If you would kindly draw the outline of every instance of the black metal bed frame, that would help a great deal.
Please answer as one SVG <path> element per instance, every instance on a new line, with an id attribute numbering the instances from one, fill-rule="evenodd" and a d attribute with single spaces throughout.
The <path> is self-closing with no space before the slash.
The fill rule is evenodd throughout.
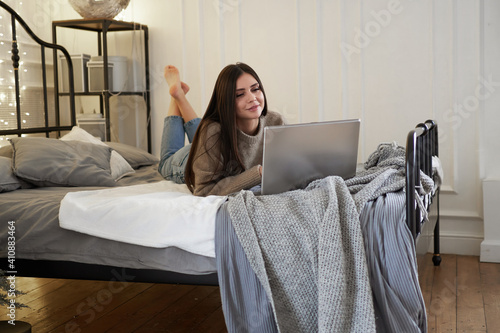
<path id="1" fill-rule="evenodd" d="M 15 87 L 16 109 L 16 116 L 17 124 L 15 129 L 0 130 L 0 136 L 9 135 L 14 135 L 21 136 L 22 134 L 45 133 L 48 138 L 50 133 L 54 132 L 69 131 L 76 123 L 75 100 L 74 89 L 73 66 L 69 53 L 63 46 L 46 42 L 39 38 L 31 29 L 27 24 L 13 9 L 0 0 L 0 6 L 11 14 L 12 41 L 12 58 Z M 19 53 L 16 28 L 16 23 L 19 23 L 33 40 L 40 45 L 42 68 L 42 85 L 44 105 L 44 115 L 45 127 L 40 127 L 22 128 L 20 93 L 19 68 L 21 57 Z M 70 125 L 61 126 L 60 121 L 60 113 L 59 96 L 57 96 L 57 89 L 54 90 L 55 120 L 56 126 L 49 126 L 48 94 L 47 79 L 47 70 L 45 50 L 47 48 L 53 50 L 53 61 L 56 65 L 57 57 L 57 50 L 63 53 L 68 63 L 68 73 L 70 94 L 69 95 L 69 102 L 71 121 Z M 54 72 L 54 83 L 58 82 L 55 70 Z"/>
<path id="2" fill-rule="evenodd" d="M 420 180 L 420 170 L 433 179 L 432 156 L 439 156 L 438 124 L 432 120 L 428 120 L 424 123 L 418 124 L 415 129 L 410 131 L 407 137 L 406 150 L 406 208 L 407 224 L 415 240 L 420 236 L 423 224 L 421 208 L 416 203 L 417 189 L 419 188 Z M 428 217 L 436 219 L 430 223 L 435 223 L 433 232 L 434 242 L 434 249 L 433 262 L 435 266 L 439 266 L 441 261 L 440 252 L 439 225 L 439 200 L 440 188 L 438 187 L 435 193 L 429 197 L 429 203 L 426 214 L 429 214 L 431 205 L 435 205 L 435 210 L 438 214 Z"/>
<path id="3" fill-rule="evenodd" d="M 17 259 L 16 264 L 19 268 L 19 275 L 39 277 L 93 280 L 115 280 L 120 277 L 128 282 L 139 282 L 162 283 L 208 285 L 218 285 L 217 273 L 205 275 L 191 275 L 159 270 L 135 269 L 62 261 Z M 416 204 L 415 191 L 420 183 L 420 169 L 432 178 L 432 156 L 438 156 L 438 126 L 434 121 L 429 120 L 424 123 L 417 125 L 415 129 L 410 131 L 407 138 L 406 153 L 406 204 L 407 224 L 416 242 L 421 232 L 422 225 L 420 207 Z M 434 254 L 433 259 L 434 265 L 438 266 L 442 260 L 439 254 L 439 187 L 431 199 L 432 205 L 436 205 L 437 212 L 434 223 Z M 407 203 L 414 203 L 413 206 Z"/>
<path id="4" fill-rule="evenodd" d="M 47 138 L 50 133 L 71 130 L 72 126 L 76 125 L 76 117 L 74 95 L 73 67 L 70 55 L 65 48 L 59 45 L 47 43 L 36 36 L 20 16 L 11 8 L 4 3 L 0 1 L 0 6 L 10 13 L 12 17 L 13 42 L 12 47 L 12 58 L 15 75 L 17 106 L 17 128 L 9 130 L 0 130 L 0 135 L 16 135 L 36 133 L 46 133 Z M 137 282 L 174 283 L 185 284 L 218 285 L 217 273 L 196 276 L 165 271 L 155 270 L 134 269 L 60 261 L 18 259 L 16 261 L 19 271 L 19 276 L 26 276 L 76 279 L 99 280 L 114 280 L 121 277 Z M 20 58 L 16 38 L 16 20 L 41 47 L 42 58 L 45 123 L 45 127 L 33 128 L 21 128 L 21 113 L 19 99 L 19 78 L 18 71 Z M 438 155 L 438 147 L 437 124 L 433 121 L 428 121 L 419 125 L 409 133 L 406 150 L 407 154 L 406 185 L 407 203 L 415 203 L 415 189 L 420 182 L 419 169 L 423 170 L 426 174 L 431 175 L 432 171 L 432 155 Z M 68 63 L 69 89 L 71 120 L 71 126 L 61 126 L 59 122 L 59 97 L 55 95 L 56 126 L 49 126 L 47 104 L 46 67 L 44 53 L 46 47 L 54 51 L 54 64 L 57 60 L 57 51 L 62 51 Z M 420 211 L 418 205 L 407 205 L 407 223 L 416 241 L 421 231 Z M 433 259 L 435 265 L 439 265 L 439 212 L 434 233 L 435 246 L 434 247 L 435 255 Z M 433 199 L 439 208 L 439 188 Z M 5 265 L 2 261 L 0 268 Z"/>

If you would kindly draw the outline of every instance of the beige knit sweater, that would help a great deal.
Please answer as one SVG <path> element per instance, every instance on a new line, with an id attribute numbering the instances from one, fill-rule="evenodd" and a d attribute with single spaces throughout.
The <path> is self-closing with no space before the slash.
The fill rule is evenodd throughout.
<path id="1" fill-rule="evenodd" d="M 194 194 L 199 196 L 218 195 L 225 195 L 245 189 L 249 189 L 254 186 L 259 185 L 261 181 L 259 167 L 262 163 L 264 132 L 264 127 L 268 126 L 283 125 L 284 121 L 283 117 L 278 113 L 272 111 L 268 111 L 265 117 L 261 117 L 257 134 L 253 136 L 247 135 L 238 129 L 238 148 L 245 170 L 236 175 L 230 176 L 226 176 L 224 170 L 216 174 L 214 178 L 211 177 L 221 164 L 221 156 L 219 148 L 216 144 L 220 131 L 220 124 L 215 122 L 211 123 L 207 128 L 205 135 L 201 138 L 200 145 L 195 153 L 195 159 L 193 165 L 193 170 L 195 175 Z M 234 167 L 237 167 L 236 161 Z"/>

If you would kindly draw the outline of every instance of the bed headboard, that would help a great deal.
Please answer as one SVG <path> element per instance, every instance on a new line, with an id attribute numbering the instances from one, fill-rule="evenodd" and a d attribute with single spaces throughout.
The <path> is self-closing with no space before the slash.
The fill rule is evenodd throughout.
<path id="1" fill-rule="evenodd" d="M 69 131 L 76 123 L 73 71 L 73 65 L 68 51 L 60 45 L 48 43 L 39 38 L 30 28 L 27 24 L 13 9 L 3 2 L 0 2 L 0 12 L 7 11 L 11 16 L 11 36 L 4 36 L 4 38 L 12 38 L 12 48 L 11 52 L 12 67 L 7 66 L 8 61 L 4 59 L 1 75 L 7 83 L 2 87 L 8 90 L 9 98 L 4 92 L 0 93 L 0 99 L 11 99 L 6 103 L 1 103 L 8 106 L 0 107 L 0 136 L 19 136 L 26 134 L 44 133 L 47 138 L 52 132 L 59 136 L 61 131 Z M 22 92 L 27 86 L 21 81 L 27 69 L 23 70 L 23 76 L 20 72 L 23 66 L 27 67 L 29 62 L 32 66 L 33 58 L 24 63 L 25 52 L 20 52 L 18 27 L 22 27 L 31 39 L 26 45 L 31 49 L 39 47 L 40 51 L 40 64 L 36 64 L 36 70 L 33 70 L 40 79 L 36 85 L 36 93 Z M 66 59 L 68 64 L 69 93 L 65 100 L 68 106 L 64 114 L 67 120 L 61 121 L 61 101 L 58 95 L 56 63 L 58 52 L 62 52 Z M 35 108 L 37 123 L 31 123 L 25 119 L 31 113 Z M 49 83 L 50 75 L 54 75 L 53 86 Z M 32 99 L 36 99 L 35 105 L 42 106 L 33 108 Z M 31 105 L 29 112 L 23 109 Z M 50 61 L 50 53 L 52 49 L 52 64 Z M 5 13 L 1 13 L 4 18 L 9 18 Z M 49 51 L 49 55 L 45 54 L 47 49 Z M 3 120 L 8 118 L 10 121 Z"/>
<path id="2" fill-rule="evenodd" d="M 432 160 L 432 156 L 438 156 L 438 127 L 436 122 L 432 120 L 428 120 L 424 123 L 418 124 L 414 129 L 410 131 L 407 137 L 406 150 L 406 189 L 407 203 L 406 207 L 407 223 L 415 239 L 421 233 L 421 214 L 420 209 L 416 203 L 416 196 L 415 189 L 420 185 L 420 170 L 433 179 Z M 430 196 L 428 200 L 439 200 L 439 187 L 436 196 Z M 415 203 L 415 205 L 410 205 L 410 203 Z"/>

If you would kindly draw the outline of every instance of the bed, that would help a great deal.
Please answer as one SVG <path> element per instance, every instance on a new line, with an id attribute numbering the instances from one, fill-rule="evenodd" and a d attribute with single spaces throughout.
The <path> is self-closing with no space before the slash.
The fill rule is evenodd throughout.
<path id="1" fill-rule="evenodd" d="M 56 88 L 46 84 L 46 63 L 42 59 L 43 122 L 42 126 L 23 126 L 23 103 L 18 99 L 14 111 L 17 121 L 7 129 L 0 129 L 0 137 L 9 137 L 9 143 L 0 147 L 0 210 L 1 268 L 12 274 L 23 276 L 188 284 L 219 285 L 227 327 L 230 332 L 342 331 L 419 332 L 426 331 L 426 312 L 419 286 L 416 259 L 417 249 L 429 239 L 427 229 L 431 230 L 435 254 L 434 264 L 439 266 L 439 188 L 441 178 L 436 121 L 428 120 L 410 130 L 405 148 L 393 143 L 381 143 L 352 179 L 345 180 L 334 176 L 312 182 L 306 189 L 268 196 L 259 195 L 258 188 L 222 197 L 195 198 L 183 188 L 163 180 L 157 171 L 158 158 L 137 148 L 114 142 L 100 142 L 76 126 L 73 92 L 64 97 L 67 107 L 64 112 Z M 42 42 L 12 9 L 0 1 L 1 6 L 10 13 L 14 28 L 17 21 L 40 46 L 43 59 L 48 48 L 55 62 L 58 52 L 63 53 L 71 67 L 71 59 L 64 47 Z M 13 27 L 13 59 L 15 88 L 22 87 L 17 69 L 21 60 Z M 160 213 L 160 217 L 149 217 L 150 212 Z"/>

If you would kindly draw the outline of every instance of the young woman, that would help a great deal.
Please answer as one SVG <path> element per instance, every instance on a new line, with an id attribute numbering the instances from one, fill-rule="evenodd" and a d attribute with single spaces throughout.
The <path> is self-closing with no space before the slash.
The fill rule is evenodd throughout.
<path id="1" fill-rule="evenodd" d="M 249 189 L 260 184 L 262 172 L 263 130 L 265 126 L 282 125 L 284 121 L 280 114 L 267 110 L 267 101 L 262 84 L 258 76 L 250 66 L 242 63 L 236 63 L 225 67 L 218 76 L 210 102 L 202 119 L 198 118 L 186 97 L 189 87 L 180 81 L 179 72 L 174 66 L 166 66 L 165 77 L 169 86 L 171 100 L 163 131 L 159 171 L 164 177 L 177 183 L 186 183 L 189 189 L 196 195 L 204 196 L 211 195 L 225 195 L 245 189 Z M 189 145 L 184 146 L 184 132 L 188 135 Z"/>

